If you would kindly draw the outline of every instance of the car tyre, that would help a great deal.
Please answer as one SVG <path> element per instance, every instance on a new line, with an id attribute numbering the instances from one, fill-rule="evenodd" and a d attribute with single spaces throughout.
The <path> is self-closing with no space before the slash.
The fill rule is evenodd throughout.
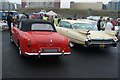
<path id="1" fill-rule="evenodd" d="M 10 42 L 13 43 L 13 38 L 11 34 L 10 38 Z"/>
<path id="2" fill-rule="evenodd" d="M 19 55 L 19 56 L 23 58 L 24 56 L 21 50 L 20 46 L 18 47 Z"/>

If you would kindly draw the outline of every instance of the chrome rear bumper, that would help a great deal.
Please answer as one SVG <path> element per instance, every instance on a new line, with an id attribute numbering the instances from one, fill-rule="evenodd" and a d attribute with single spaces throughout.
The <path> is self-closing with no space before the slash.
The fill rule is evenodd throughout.
<path id="1" fill-rule="evenodd" d="M 52 55 L 70 55 L 70 52 L 58 53 L 41 53 L 43 52 L 39 53 L 31 53 L 25 52 L 26 55 L 42 55 L 40 56 L 45 55 L 43 56 Z"/>
<path id="2" fill-rule="evenodd" d="M 117 42 L 116 42 L 112 40 L 108 41 L 110 40 L 103 41 L 105 40 L 101 41 L 103 40 L 90 40 L 85 42 L 86 46 L 101 46 L 102 45 L 107 46 L 111 46 L 116 47 L 117 46 Z"/>

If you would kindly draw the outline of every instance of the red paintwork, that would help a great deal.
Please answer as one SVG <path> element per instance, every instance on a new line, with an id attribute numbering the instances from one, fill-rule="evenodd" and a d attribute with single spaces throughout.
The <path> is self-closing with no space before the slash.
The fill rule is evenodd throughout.
<path id="1" fill-rule="evenodd" d="M 39 31 L 32 31 L 24 32 L 15 27 L 12 27 L 12 31 L 11 29 L 12 33 L 13 39 L 16 45 L 20 45 L 21 50 L 24 55 L 25 52 L 34 53 L 32 52 L 37 53 L 38 53 L 40 49 L 45 48 L 60 48 L 60 51 L 58 52 L 62 52 L 63 49 L 64 51 L 65 52 L 70 52 L 70 49 L 68 45 L 69 45 L 69 41 L 68 38 L 61 35 L 55 32 L 51 32 Z M 28 47 L 28 39 L 30 39 L 30 47 Z M 50 39 L 52 39 L 52 43 L 50 43 Z"/>

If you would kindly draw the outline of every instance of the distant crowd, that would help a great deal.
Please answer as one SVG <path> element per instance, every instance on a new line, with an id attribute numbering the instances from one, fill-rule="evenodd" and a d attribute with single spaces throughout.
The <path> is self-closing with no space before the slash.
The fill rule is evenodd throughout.
<path id="1" fill-rule="evenodd" d="M 115 30 L 115 26 L 116 26 L 120 25 L 120 22 L 117 20 L 112 19 L 108 18 L 106 20 L 101 16 L 97 23 L 97 27 L 99 31 L 102 30 Z"/>
<path id="2" fill-rule="evenodd" d="M 10 13 L 8 13 L 7 18 L 7 22 L 10 30 L 11 28 L 11 24 L 12 22 L 14 27 L 16 25 L 14 24 L 19 24 L 19 21 L 23 19 L 36 19 L 47 20 L 51 22 L 56 26 L 57 26 L 60 20 L 61 19 L 57 17 L 59 16 L 49 16 L 46 14 L 38 14 L 40 15 L 36 14 L 29 15 L 25 13 L 24 13 L 17 15 L 13 15 Z"/>
<path id="3" fill-rule="evenodd" d="M 22 19 L 36 19 L 47 20 L 51 22 L 56 26 L 58 26 L 58 24 L 61 19 L 59 18 L 57 17 L 59 16 L 50 16 L 46 14 L 35 14 L 29 15 L 25 13 L 20 14 L 16 16 L 9 13 L 7 16 L 7 22 L 10 30 L 11 28 L 11 24 L 12 22 L 14 27 L 16 25 L 14 24 L 19 24 L 19 21 Z M 99 20 L 97 22 L 97 27 L 99 31 L 103 30 L 101 31 L 108 30 L 115 30 L 115 26 L 116 26 L 120 25 L 120 22 L 117 20 L 113 20 L 115 19 L 109 18 L 105 19 L 105 18 L 101 16 Z M 76 20 L 75 18 L 74 20 Z"/>

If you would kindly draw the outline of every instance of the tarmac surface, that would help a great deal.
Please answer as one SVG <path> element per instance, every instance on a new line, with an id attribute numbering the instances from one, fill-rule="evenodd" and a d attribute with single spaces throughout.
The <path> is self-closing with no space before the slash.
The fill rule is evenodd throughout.
<path id="1" fill-rule="evenodd" d="M 2 78 L 118 78 L 118 47 L 120 50 L 120 43 L 117 48 L 112 47 L 108 48 L 88 48 L 82 47 L 78 45 L 73 48 L 71 48 L 71 55 L 65 56 L 60 57 L 59 59 L 43 58 L 39 59 L 33 58 L 21 58 L 18 53 L 17 48 L 15 45 L 10 43 L 9 34 L 9 32 L 7 31 L 3 31 L 2 34 Z"/>
<path id="2" fill-rule="evenodd" d="M 0 30 L 0 80 L 2 77 L 2 32 Z"/>

